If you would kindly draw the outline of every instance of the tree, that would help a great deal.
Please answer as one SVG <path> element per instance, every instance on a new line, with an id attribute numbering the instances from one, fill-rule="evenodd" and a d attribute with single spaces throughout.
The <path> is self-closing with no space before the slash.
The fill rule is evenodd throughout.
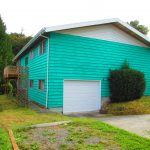
<path id="1" fill-rule="evenodd" d="M 26 36 L 22 33 L 12 33 L 9 35 L 11 40 L 13 52 L 15 56 L 21 49 L 32 37 L 30 36 Z"/>
<path id="2" fill-rule="evenodd" d="M 131 22 L 127 24 L 131 25 L 133 28 L 137 29 L 137 30 L 145 35 L 147 35 L 149 31 L 148 27 L 144 26 L 145 25 L 140 25 L 138 20 L 133 20 L 135 21 L 129 21 Z"/>
<path id="3" fill-rule="evenodd" d="M 6 32 L 6 27 L 0 15 L 0 82 L 3 78 L 3 70 L 6 65 L 12 64 L 12 59 L 14 55 L 13 55 L 11 42 L 9 36 Z"/>

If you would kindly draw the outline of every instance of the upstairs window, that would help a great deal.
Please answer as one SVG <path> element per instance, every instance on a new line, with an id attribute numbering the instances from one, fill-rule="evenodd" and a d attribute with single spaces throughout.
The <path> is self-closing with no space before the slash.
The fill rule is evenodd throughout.
<path id="1" fill-rule="evenodd" d="M 29 65 L 28 64 L 28 57 L 26 57 L 25 60 L 25 66 Z"/>
<path id="2" fill-rule="evenodd" d="M 38 87 L 40 90 L 44 90 L 44 80 L 39 80 Z"/>
<path id="3" fill-rule="evenodd" d="M 46 49 L 46 43 L 44 39 L 40 44 L 39 53 L 39 55 L 43 55 L 41 54 L 45 53 Z"/>
<path id="4" fill-rule="evenodd" d="M 32 80 L 30 80 L 30 88 L 33 88 L 34 81 Z"/>
<path id="5" fill-rule="evenodd" d="M 34 57 L 34 52 L 33 48 L 30 52 L 30 59 L 33 59 Z"/>

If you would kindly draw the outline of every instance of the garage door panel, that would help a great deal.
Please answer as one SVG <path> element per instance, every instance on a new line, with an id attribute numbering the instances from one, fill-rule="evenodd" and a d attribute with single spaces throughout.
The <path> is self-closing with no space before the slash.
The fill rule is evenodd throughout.
<path id="1" fill-rule="evenodd" d="M 63 113 L 81 112 L 88 111 L 95 111 L 100 109 L 100 101 L 101 103 L 100 96 L 100 81 L 64 81 L 64 98 L 63 109 Z"/>

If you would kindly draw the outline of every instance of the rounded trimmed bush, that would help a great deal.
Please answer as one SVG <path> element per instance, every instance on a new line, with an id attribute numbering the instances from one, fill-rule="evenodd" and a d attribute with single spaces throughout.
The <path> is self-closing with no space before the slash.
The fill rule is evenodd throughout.
<path id="1" fill-rule="evenodd" d="M 110 80 L 110 85 L 111 101 L 114 102 L 121 102 L 134 100 L 142 97 L 143 93 L 144 93 L 146 84 L 145 81 L 144 74 L 142 72 L 132 69 L 128 68 L 126 69 L 122 69 L 118 70 L 110 71 L 110 75 L 109 82 Z"/>

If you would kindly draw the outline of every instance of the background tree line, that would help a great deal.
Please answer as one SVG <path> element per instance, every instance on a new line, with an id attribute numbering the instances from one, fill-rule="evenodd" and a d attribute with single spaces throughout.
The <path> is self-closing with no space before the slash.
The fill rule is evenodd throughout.
<path id="1" fill-rule="evenodd" d="M 26 43 L 32 38 L 31 36 L 27 36 L 22 33 L 9 33 L 11 34 L 6 33 L 6 26 L 1 17 L 0 15 L 0 82 L 3 78 L 3 71 L 4 67 L 8 65 L 12 65 L 13 64 L 12 60 L 13 58 Z"/>
<path id="2" fill-rule="evenodd" d="M 31 36 L 27 36 L 22 33 L 12 33 L 8 34 L 6 31 L 6 26 L 1 17 L 0 15 L 0 90 L 1 88 L 1 84 L 3 81 L 3 71 L 5 66 L 10 65 L 15 65 L 14 62 L 12 62 L 13 57 L 17 54 L 26 43 L 32 38 Z M 138 20 L 135 20 L 128 23 L 130 25 L 139 31 L 143 34 L 147 35 L 149 31 L 148 27 L 144 26 L 145 25 L 140 25 Z"/>
<path id="3" fill-rule="evenodd" d="M 0 15 L 0 93 L 3 93 L 3 83 L 4 85 L 3 73 L 4 67 L 8 65 L 15 65 L 14 61 L 13 63 L 12 60 L 13 58 L 26 43 L 32 38 L 31 36 L 27 36 L 22 33 L 12 33 L 8 34 L 6 31 L 6 26 L 1 17 Z"/>

